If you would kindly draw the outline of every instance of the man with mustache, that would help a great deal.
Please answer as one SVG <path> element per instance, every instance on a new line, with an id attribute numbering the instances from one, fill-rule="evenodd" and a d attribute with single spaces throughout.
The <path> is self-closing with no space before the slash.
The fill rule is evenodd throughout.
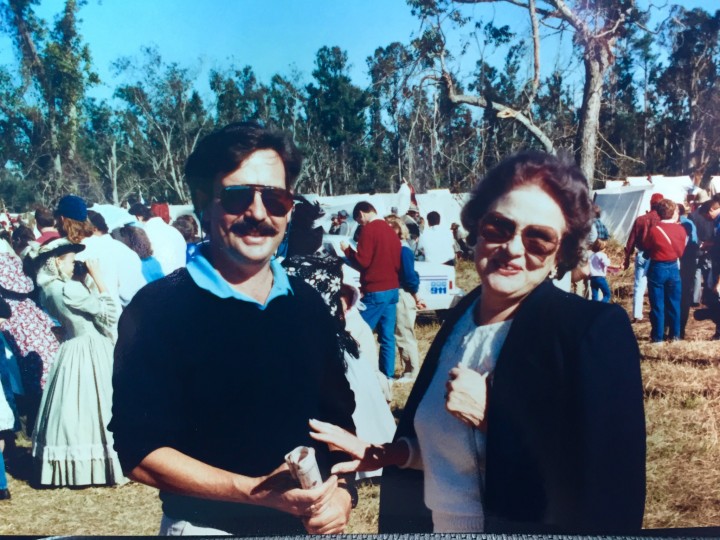
<path id="1" fill-rule="evenodd" d="M 289 277 L 273 257 L 285 234 L 293 204 L 291 189 L 302 165 L 298 150 L 286 135 L 249 123 L 235 123 L 202 139 L 188 160 L 185 171 L 196 212 L 210 240 L 181 270 L 142 289 L 121 317 L 115 357 L 113 420 L 110 425 L 125 474 L 134 480 L 159 488 L 163 507 L 161 535 L 288 535 L 343 532 L 356 496 L 351 479 L 325 475 L 323 484 L 303 491 L 291 477 L 283 456 L 298 446 L 311 446 L 308 419 L 321 417 L 353 427 L 354 398 L 345 377 L 333 321 L 321 297 L 299 278 Z M 317 446 L 316 455 L 321 471 L 328 472 L 333 460 L 326 448 Z"/>

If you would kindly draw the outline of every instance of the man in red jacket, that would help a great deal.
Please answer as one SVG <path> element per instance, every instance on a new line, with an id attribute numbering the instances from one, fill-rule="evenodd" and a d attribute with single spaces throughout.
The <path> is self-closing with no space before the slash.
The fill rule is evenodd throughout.
<path id="1" fill-rule="evenodd" d="M 394 378 L 395 364 L 395 338 L 394 333 L 396 318 L 396 306 L 399 296 L 399 277 L 401 254 L 401 244 L 395 231 L 377 213 L 376 209 L 367 200 L 356 204 L 353 211 L 353 217 L 362 228 L 356 251 L 344 243 L 340 245 L 353 266 L 360 271 L 360 282 L 363 302 L 367 308 L 361 312 L 363 318 L 377 333 L 380 346 L 379 362 L 381 371 L 390 379 Z"/>
<path id="2" fill-rule="evenodd" d="M 651 210 L 645 214 L 636 218 L 625 248 L 624 269 L 629 268 L 631 258 L 636 248 L 633 296 L 633 322 L 641 321 L 643 317 L 643 300 L 647 285 L 647 273 L 650 261 L 645 252 L 645 240 L 650 229 L 656 225 L 660 220 L 655 207 L 664 197 L 659 193 L 653 193 L 650 202 Z"/>

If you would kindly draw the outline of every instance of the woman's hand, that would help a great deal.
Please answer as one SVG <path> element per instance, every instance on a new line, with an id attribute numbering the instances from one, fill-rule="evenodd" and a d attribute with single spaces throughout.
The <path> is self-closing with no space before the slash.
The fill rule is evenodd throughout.
<path id="1" fill-rule="evenodd" d="M 327 443 L 330 450 L 339 450 L 350 455 L 352 460 L 334 465 L 330 471 L 334 474 L 351 473 L 359 471 L 373 471 L 383 467 L 388 464 L 382 462 L 383 448 L 363 441 L 353 434 L 344 429 L 329 423 L 311 419 L 309 423 L 312 430 L 309 435 L 316 440 Z"/>
<path id="2" fill-rule="evenodd" d="M 484 431 L 486 427 L 487 397 L 487 374 L 481 374 L 474 370 L 464 366 L 459 365 L 449 371 L 449 379 L 446 384 L 446 408 L 449 413 L 467 425 Z"/>
<path id="3" fill-rule="evenodd" d="M 104 293 L 107 289 L 100 270 L 101 263 L 96 257 L 91 259 L 87 259 L 85 263 L 88 269 L 88 273 L 92 278 L 96 285 L 100 293 Z"/>

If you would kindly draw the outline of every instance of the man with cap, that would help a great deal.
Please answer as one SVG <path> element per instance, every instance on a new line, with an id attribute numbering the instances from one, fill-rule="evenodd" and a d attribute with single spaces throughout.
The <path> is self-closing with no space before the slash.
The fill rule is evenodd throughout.
<path id="1" fill-rule="evenodd" d="M 417 246 L 421 231 L 420 225 L 421 219 L 418 207 L 414 204 L 411 203 L 406 213 L 402 218 L 407 226 L 410 236 L 408 243 L 413 252 L 416 252 Z"/>
<path id="2" fill-rule="evenodd" d="M 339 223 L 337 235 L 350 236 L 350 225 L 347 220 L 349 216 L 348 212 L 344 210 L 340 210 L 338 213 L 338 221 Z"/>
<path id="3" fill-rule="evenodd" d="M 339 228 L 340 224 L 338 218 L 338 214 L 332 214 L 331 217 L 331 223 L 330 227 L 328 231 L 328 234 L 337 235 L 339 234 Z"/>
<path id="4" fill-rule="evenodd" d="M 654 193 L 651 197 L 650 204 L 651 208 L 649 212 L 636 218 L 624 250 L 625 254 L 624 265 L 625 269 L 629 268 L 631 255 L 635 252 L 635 264 L 633 298 L 633 322 L 643 321 L 643 301 L 647 285 L 647 271 L 651 260 L 644 254 L 647 247 L 645 242 L 651 228 L 660 223 L 660 217 L 656 210 L 656 205 L 665 198 L 659 193 Z"/>
<path id="5" fill-rule="evenodd" d="M 353 429 L 354 399 L 345 375 L 333 318 L 320 295 L 300 278 L 288 275 L 274 256 L 287 228 L 293 204 L 292 186 L 300 171 L 301 156 L 289 136 L 251 123 L 234 123 L 212 133 L 200 141 L 186 163 L 185 174 L 196 213 L 210 237 L 187 266 L 143 288 L 122 314 L 115 353 L 112 431 L 123 470 L 130 478 L 159 489 L 164 508 L 160 534 L 285 536 L 343 532 L 357 495 L 351 478 L 328 475 L 332 465 L 343 459 L 309 437 L 308 421 L 313 417 Z M 291 474 L 284 457 L 296 447 L 312 445 L 324 482 L 302 490 Z"/>

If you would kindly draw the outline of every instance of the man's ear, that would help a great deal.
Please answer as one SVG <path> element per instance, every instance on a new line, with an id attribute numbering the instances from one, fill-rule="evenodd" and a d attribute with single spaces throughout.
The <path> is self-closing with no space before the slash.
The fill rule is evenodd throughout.
<path id="1" fill-rule="evenodd" d="M 195 189 L 192 193 L 192 200 L 195 211 L 200 223 L 204 230 L 207 230 L 209 225 L 208 209 L 211 201 L 211 196 L 207 193 L 199 189 Z"/>

